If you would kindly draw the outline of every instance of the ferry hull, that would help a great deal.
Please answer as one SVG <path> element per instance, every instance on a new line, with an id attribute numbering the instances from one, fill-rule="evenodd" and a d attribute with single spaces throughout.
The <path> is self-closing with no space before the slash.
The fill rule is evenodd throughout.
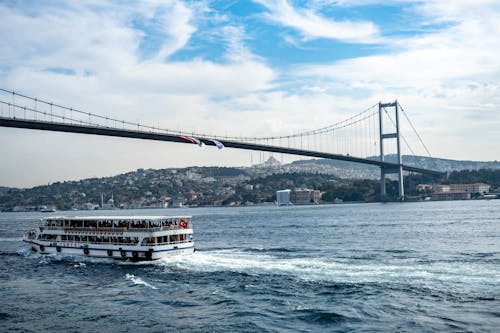
<path id="1" fill-rule="evenodd" d="M 54 254 L 58 253 L 62 255 L 70 255 L 101 258 L 108 258 L 120 260 L 147 261 L 156 260 L 173 256 L 182 255 L 189 255 L 194 253 L 194 246 L 193 242 L 166 246 L 159 246 L 154 248 L 125 246 L 116 248 L 112 248 L 108 246 L 101 246 L 92 244 L 86 245 L 69 246 L 61 244 L 35 241 L 27 239 L 23 239 L 24 242 L 30 245 L 32 250 L 41 254 Z"/>

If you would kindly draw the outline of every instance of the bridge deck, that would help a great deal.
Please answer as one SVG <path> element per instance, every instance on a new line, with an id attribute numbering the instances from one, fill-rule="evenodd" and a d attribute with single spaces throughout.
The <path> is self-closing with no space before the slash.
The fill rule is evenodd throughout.
<path id="1" fill-rule="evenodd" d="M 55 122 L 28 120 L 12 118 L 0 117 L 0 126 L 5 127 L 30 129 L 74 133 L 119 137 L 182 143 L 190 143 L 183 138 L 177 135 L 152 132 L 120 129 L 109 127 L 102 127 L 59 123 Z M 399 165 L 395 163 L 386 162 L 344 155 L 327 153 L 290 148 L 225 140 L 219 140 L 225 147 L 231 148 L 281 153 L 295 155 L 338 160 L 378 166 L 384 168 L 388 173 L 398 169 Z M 420 173 L 440 175 L 444 173 L 438 171 L 425 169 L 406 165 L 402 165 L 403 170 Z M 209 138 L 196 138 L 211 146 L 215 146 L 215 143 Z"/>

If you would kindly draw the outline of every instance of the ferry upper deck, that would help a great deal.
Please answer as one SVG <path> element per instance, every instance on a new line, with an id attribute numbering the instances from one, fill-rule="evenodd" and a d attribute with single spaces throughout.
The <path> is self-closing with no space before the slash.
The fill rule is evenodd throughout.
<path id="1" fill-rule="evenodd" d="M 46 227 L 50 230 L 65 229 L 114 229 L 122 231 L 154 231 L 176 229 L 186 229 L 191 227 L 191 216 L 107 216 L 65 217 L 52 217 L 44 219 L 42 227 Z"/>

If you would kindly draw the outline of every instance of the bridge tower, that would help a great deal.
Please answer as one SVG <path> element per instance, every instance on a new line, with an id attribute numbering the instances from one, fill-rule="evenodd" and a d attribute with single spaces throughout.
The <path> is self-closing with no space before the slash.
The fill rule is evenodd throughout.
<path id="1" fill-rule="evenodd" d="M 381 177 L 380 181 L 381 195 L 381 201 L 385 201 L 386 192 L 385 179 L 386 174 L 398 173 L 399 193 L 399 200 L 404 201 L 404 195 L 403 170 L 400 140 L 399 115 L 399 105 L 396 99 L 393 103 L 383 103 L 379 102 L 379 129 L 380 151 L 380 161 L 384 162 L 384 139 L 396 139 L 397 161 L 397 167 L 393 168 L 388 168 L 381 165 Z M 384 133 L 383 122 L 384 117 L 383 116 L 384 112 L 386 113 L 388 118 L 393 122 L 395 128 L 395 132 L 389 133 Z M 396 120 L 393 120 L 389 113 L 392 108 Z"/>

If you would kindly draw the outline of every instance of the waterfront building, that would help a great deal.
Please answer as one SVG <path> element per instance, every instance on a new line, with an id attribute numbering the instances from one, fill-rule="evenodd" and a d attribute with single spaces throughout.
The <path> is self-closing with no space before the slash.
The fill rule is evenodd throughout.
<path id="1" fill-rule="evenodd" d="M 451 186 L 449 185 L 432 185 L 432 191 L 436 193 L 441 193 L 450 192 L 451 190 Z"/>
<path id="2" fill-rule="evenodd" d="M 285 205 L 290 205 L 291 203 L 290 198 L 291 190 L 289 189 L 284 189 L 286 190 L 282 190 L 276 191 L 276 204 L 280 206 Z"/>
<path id="3" fill-rule="evenodd" d="M 319 204 L 319 203 L 321 196 L 321 192 L 317 190 L 315 190 L 304 188 L 297 188 L 299 189 L 295 189 L 291 192 L 291 196 L 290 199 L 293 204 L 301 205 L 314 203 L 315 204 Z"/>
<path id="4" fill-rule="evenodd" d="M 487 184 L 483 183 L 474 183 L 470 184 L 435 184 L 431 185 L 423 184 L 418 184 L 417 189 L 421 191 L 432 190 L 433 193 L 449 193 L 454 192 L 452 193 L 462 192 L 472 194 L 484 194 L 489 193 L 491 186 Z"/>
<path id="5" fill-rule="evenodd" d="M 433 201 L 455 200 L 467 200 L 471 199 L 471 193 L 463 191 L 449 191 L 445 192 L 436 192 L 432 194 L 431 199 Z"/>
<path id="6" fill-rule="evenodd" d="M 484 194 L 489 192 L 491 186 L 487 184 L 481 183 L 474 183 L 472 184 L 450 184 L 451 190 L 454 191 L 463 191 L 468 192 L 473 194 L 477 193 Z"/>

